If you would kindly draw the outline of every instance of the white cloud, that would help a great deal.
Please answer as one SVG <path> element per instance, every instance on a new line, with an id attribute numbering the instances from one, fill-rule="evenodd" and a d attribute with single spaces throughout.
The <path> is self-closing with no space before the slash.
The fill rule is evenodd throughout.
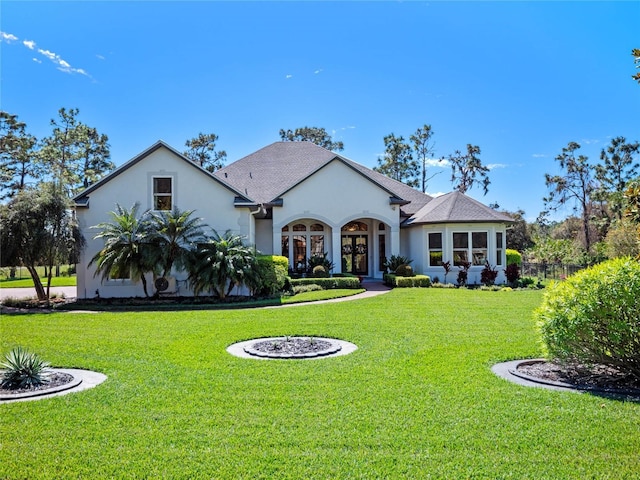
<path id="1" fill-rule="evenodd" d="M 435 198 L 446 194 L 448 192 L 436 192 L 432 193 L 430 192 L 426 192 L 426 194 Z"/>
<path id="2" fill-rule="evenodd" d="M 509 166 L 506 164 L 495 163 L 493 164 L 488 164 L 487 167 L 490 170 L 492 170 L 500 168 L 506 168 Z"/>
<path id="3" fill-rule="evenodd" d="M 549 156 L 545 154 L 544 154 L 533 154 L 532 157 L 535 158 L 545 158 Z"/>
<path id="4" fill-rule="evenodd" d="M 105 57 L 101 55 L 97 54 L 96 53 L 96 57 L 101 60 L 105 60 Z"/>
<path id="5" fill-rule="evenodd" d="M 79 68 L 74 68 L 57 54 L 48 50 L 40 48 L 37 48 L 37 52 L 51 61 L 57 66 L 57 69 L 65 73 L 78 74 L 91 78 L 91 75 L 86 70 Z M 9 43 L 20 40 L 15 35 L 0 31 L 0 40 Z M 36 42 L 32 40 L 23 40 L 22 44 L 30 50 L 36 50 Z M 40 59 L 34 58 L 31 59 L 37 63 L 42 63 Z"/>
<path id="6" fill-rule="evenodd" d="M 318 69 L 314 71 L 314 74 L 318 74 L 322 72 L 324 70 L 322 69 Z"/>
<path id="7" fill-rule="evenodd" d="M 293 77 L 293 75 L 289 74 L 284 78 L 289 79 Z"/>
<path id="8" fill-rule="evenodd" d="M 50 51 L 42 49 L 38 49 L 38 52 L 42 55 L 50 59 L 50 60 L 55 62 L 56 60 L 57 55 L 54 53 Z"/>
<path id="9" fill-rule="evenodd" d="M 12 34 L 0 31 L 0 38 L 1 40 L 6 42 L 9 43 L 19 40 L 17 39 L 19 38 Z"/>
<path id="10" fill-rule="evenodd" d="M 430 167 L 445 167 L 450 166 L 450 164 L 449 160 L 442 158 L 430 158 L 426 160 L 426 165 Z"/>
<path id="11" fill-rule="evenodd" d="M 48 50 L 38 49 L 38 53 L 39 53 L 47 58 L 57 65 L 57 69 L 65 73 L 78 74 L 82 75 L 92 78 L 84 69 L 74 68 L 66 61 L 57 54 Z"/>

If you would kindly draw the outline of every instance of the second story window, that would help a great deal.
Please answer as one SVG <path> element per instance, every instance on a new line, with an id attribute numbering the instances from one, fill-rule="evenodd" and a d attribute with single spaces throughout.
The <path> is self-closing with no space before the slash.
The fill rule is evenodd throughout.
<path id="1" fill-rule="evenodd" d="M 160 210 L 171 210 L 173 202 L 172 195 L 172 177 L 155 177 L 153 180 L 153 210 L 159 211 Z"/>

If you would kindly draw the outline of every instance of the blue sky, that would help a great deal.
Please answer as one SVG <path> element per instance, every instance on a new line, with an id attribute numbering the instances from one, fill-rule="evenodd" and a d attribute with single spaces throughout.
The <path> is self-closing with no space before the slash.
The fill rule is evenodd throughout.
<path id="1" fill-rule="evenodd" d="M 372 168 L 384 150 L 383 137 L 392 132 L 407 139 L 420 125 L 432 124 L 437 158 L 448 155 L 470 143 L 480 146 L 482 163 L 491 166 L 489 192 L 485 197 L 479 188 L 468 193 L 473 197 L 511 211 L 523 208 L 531 221 L 543 209 L 544 172 L 557 173 L 555 157 L 570 140 L 582 144 L 581 152 L 594 161 L 613 136 L 640 141 L 640 86 L 629 77 L 635 72 L 630 49 L 640 47 L 640 2 L 145 2 L 40 2 L 3 0 L 0 4 L 1 55 L 0 106 L 27 123 L 29 132 L 40 138 L 50 133 L 49 121 L 61 107 L 81 109 L 79 119 L 109 136 L 113 162 L 120 165 L 160 139 L 183 151 L 185 141 L 201 132 L 217 134 L 230 162 L 278 140 L 278 130 L 308 125 L 323 127 L 346 145 L 342 155 Z M 428 194 L 452 190 L 449 168 L 432 167 Z"/>

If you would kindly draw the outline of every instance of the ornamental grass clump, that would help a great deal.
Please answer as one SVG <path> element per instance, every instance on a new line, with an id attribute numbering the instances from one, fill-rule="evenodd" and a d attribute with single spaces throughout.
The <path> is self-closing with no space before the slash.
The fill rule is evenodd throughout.
<path id="1" fill-rule="evenodd" d="M 49 378 L 51 371 L 48 363 L 41 359 L 37 354 L 29 352 L 21 347 L 18 346 L 5 355 L 4 361 L 0 363 L 0 367 L 5 370 L 0 375 L 0 387 L 8 389 L 21 389 L 38 387 L 49 382 Z"/>
<path id="2" fill-rule="evenodd" d="M 627 257 L 611 260 L 581 271 L 562 282 L 552 284 L 547 291 L 542 304 L 535 312 L 542 341 L 548 357 L 563 361 L 608 365 L 640 382 L 640 262 Z"/>

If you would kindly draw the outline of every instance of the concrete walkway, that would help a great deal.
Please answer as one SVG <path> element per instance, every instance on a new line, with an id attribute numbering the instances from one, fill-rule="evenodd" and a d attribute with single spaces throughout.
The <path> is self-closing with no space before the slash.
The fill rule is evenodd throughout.
<path id="1" fill-rule="evenodd" d="M 36 294 L 34 286 L 27 288 L 0 288 L 0 299 L 11 298 L 19 299 L 30 298 L 35 298 Z M 51 287 L 51 295 L 55 294 L 59 295 L 64 294 L 65 298 L 69 299 L 76 298 L 77 294 L 77 288 L 73 286 L 71 287 Z"/>

